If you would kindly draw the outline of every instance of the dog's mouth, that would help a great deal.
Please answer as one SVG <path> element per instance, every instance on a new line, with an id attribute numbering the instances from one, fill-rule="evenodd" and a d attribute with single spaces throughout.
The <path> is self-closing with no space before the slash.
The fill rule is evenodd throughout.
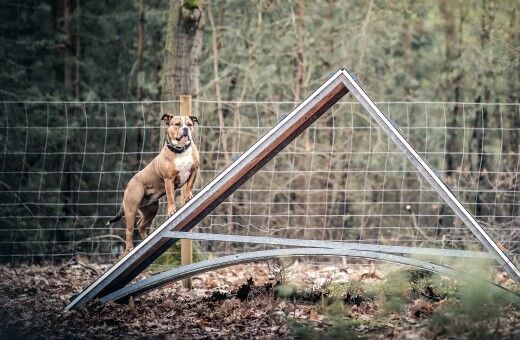
<path id="1" fill-rule="evenodd" d="M 184 135 L 179 137 L 173 138 L 171 140 L 172 144 L 178 146 L 186 146 L 191 144 L 191 140 L 189 135 Z"/>
<path id="2" fill-rule="evenodd" d="M 179 137 L 175 138 L 175 140 L 177 140 L 179 142 L 183 140 L 184 139 L 185 141 L 189 141 L 191 140 L 189 134 L 184 134 L 186 135 L 182 135 Z"/>

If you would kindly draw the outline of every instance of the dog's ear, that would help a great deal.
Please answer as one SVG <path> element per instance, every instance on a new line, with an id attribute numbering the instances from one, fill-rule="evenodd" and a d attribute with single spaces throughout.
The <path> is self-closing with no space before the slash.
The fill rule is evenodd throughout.
<path id="1" fill-rule="evenodd" d="M 195 116 L 189 116 L 189 118 L 193 121 L 191 122 L 199 124 L 199 121 L 197 117 Z"/>
<path id="2" fill-rule="evenodd" d="M 164 121 L 165 121 L 166 125 L 169 125 L 171 118 L 173 118 L 173 115 L 166 113 L 162 115 L 161 120 Z"/>

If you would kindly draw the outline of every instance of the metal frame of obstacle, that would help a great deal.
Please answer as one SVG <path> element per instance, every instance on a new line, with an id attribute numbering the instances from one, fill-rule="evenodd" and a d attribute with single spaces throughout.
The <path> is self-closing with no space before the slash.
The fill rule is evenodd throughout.
<path id="1" fill-rule="evenodd" d="M 485 252 L 469 251 L 454 249 L 448 249 L 384 245 L 320 240 L 298 239 L 271 237 L 249 236 L 206 233 L 195 233 L 171 231 L 166 236 L 175 239 L 199 240 L 242 243 L 278 245 L 283 246 L 336 249 L 362 250 L 389 253 L 390 254 L 409 254 L 421 256 L 467 257 L 468 258 L 494 259 L 492 255 Z"/>
<path id="2" fill-rule="evenodd" d="M 350 91 L 359 102 L 440 196 L 471 231 L 514 281 L 520 284 L 520 272 L 504 252 L 469 213 L 428 165 L 417 153 L 383 113 L 378 108 L 346 70 L 339 70 L 319 88 L 244 153 L 205 187 L 191 200 L 170 217 L 147 238 L 78 295 L 65 308 L 74 309 L 95 298 L 100 298 L 126 286 L 158 257 L 179 239 L 168 237 L 170 231 L 189 231 L 226 198 L 235 191 L 249 178 L 346 94 Z"/>
<path id="3" fill-rule="evenodd" d="M 350 249 L 340 249 L 310 248 L 300 248 L 280 249 L 257 251 L 225 256 L 175 268 L 150 277 L 124 287 L 101 298 L 100 301 L 104 303 L 111 301 L 124 302 L 127 298 L 140 296 L 151 290 L 158 288 L 194 275 L 217 269 L 246 263 L 270 260 L 279 258 L 301 256 L 344 256 L 383 261 L 405 265 L 452 277 L 460 280 L 480 283 L 486 286 L 494 293 L 502 294 L 505 298 L 514 303 L 520 304 L 520 296 L 505 288 L 483 279 L 448 267 L 404 256 L 373 251 Z"/>

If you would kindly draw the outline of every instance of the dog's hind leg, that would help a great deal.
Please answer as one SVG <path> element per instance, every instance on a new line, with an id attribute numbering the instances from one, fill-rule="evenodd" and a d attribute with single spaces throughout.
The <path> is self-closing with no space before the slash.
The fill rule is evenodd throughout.
<path id="1" fill-rule="evenodd" d="M 125 255 L 130 252 L 133 248 L 133 232 L 135 224 L 135 220 L 137 212 L 137 207 L 127 207 L 129 208 L 125 208 L 126 230 L 126 236 Z"/>
<path id="2" fill-rule="evenodd" d="M 126 225 L 126 242 L 124 255 L 130 252 L 133 248 L 133 232 L 135 225 L 135 221 L 139 206 L 143 196 L 144 196 L 144 188 L 134 186 L 130 192 L 127 187 L 123 200 L 123 206 Z"/>
<path id="3" fill-rule="evenodd" d="M 157 213 L 159 205 L 159 201 L 155 201 L 154 203 L 150 203 L 145 207 L 141 207 L 140 209 L 141 215 L 141 219 L 138 228 L 140 234 L 142 239 L 144 240 L 147 236 L 147 228 L 148 228 L 155 217 Z"/>

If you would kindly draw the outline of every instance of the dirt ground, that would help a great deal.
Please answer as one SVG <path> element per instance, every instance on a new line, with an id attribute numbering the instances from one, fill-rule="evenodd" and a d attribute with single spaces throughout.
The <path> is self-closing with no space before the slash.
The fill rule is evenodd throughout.
<path id="1" fill-rule="evenodd" d="M 423 285 L 414 275 L 396 279 L 375 265 L 352 264 L 345 267 L 299 263 L 283 264 L 254 264 L 237 266 L 203 274 L 193 278 L 194 290 L 186 291 L 179 282 L 154 291 L 123 304 L 93 302 L 81 310 L 67 312 L 63 310 L 73 293 L 78 292 L 109 267 L 70 260 L 62 265 L 0 265 L 0 338 L 10 339 L 97 338 L 281 338 L 390 338 L 403 339 L 426 338 L 472 338 L 479 334 L 485 338 L 520 338 L 520 309 L 506 305 L 490 308 L 487 301 L 476 302 L 453 298 L 445 287 L 455 287 L 449 283 L 430 283 Z M 475 314 L 472 310 L 481 308 L 486 311 Z M 461 316 L 466 310 L 469 317 Z M 286 283 L 277 284 L 281 279 Z"/>

